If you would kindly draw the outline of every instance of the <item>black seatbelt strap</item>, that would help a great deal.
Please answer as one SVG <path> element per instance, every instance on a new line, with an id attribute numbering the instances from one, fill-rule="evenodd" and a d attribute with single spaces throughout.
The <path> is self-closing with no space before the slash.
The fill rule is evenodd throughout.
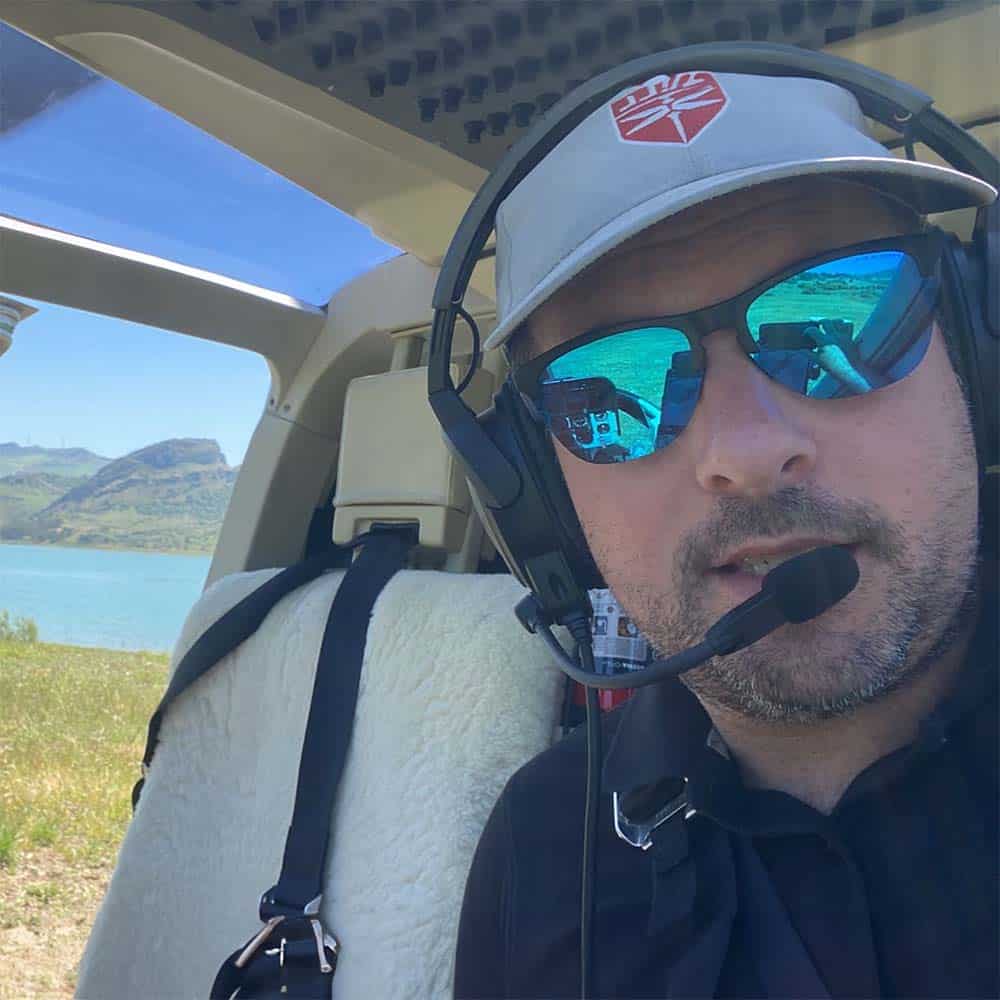
<path id="1" fill-rule="evenodd" d="M 300 764 L 294 808 L 279 879 L 260 899 L 259 914 L 265 926 L 224 962 L 211 989 L 212 1000 L 281 998 L 329 998 L 339 945 L 318 920 L 334 801 L 349 749 L 368 625 L 377 596 L 403 563 L 413 542 L 412 533 L 375 527 L 366 540 L 360 554 L 347 571 L 333 602 L 322 640 Z"/>
<path id="2" fill-rule="evenodd" d="M 147 738 L 141 766 L 142 775 L 132 790 L 132 807 L 134 812 L 139 800 L 146 776 L 158 744 L 158 736 L 167 708 L 185 690 L 220 660 L 254 633 L 275 604 L 292 591 L 314 580 L 325 571 L 347 565 L 353 546 L 332 549 L 284 569 L 242 599 L 206 630 L 182 658 L 148 725 Z"/>
<path id="3" fill-rule="evenodd" d="M 766 996 L 829 1000 L 829 993 L 750 839 L 713 826 L 702 831 L 702 865 L 720 900 L 718 912 L 701 927 L 687 952 L 670 968 L 666 993 L 670 997 L 713 996 L 729 944 L 730 930 L 737 906 L 743 910 L 748 943 Z M 690 853 L 688 818 L 697 812 L 688 808 L 686 790 L 675 796 L 677 782 L 666 781 L 613 800 L 616 831 L 623 841 L 647 851 L 651 863 L 652 887 L 647 935 L 653 936 L 669 930 L 685 919 L 691 919 L 695 908 L 696 874 Z"/>
<path id="4" fill-rule="evenodd" d="M 688 829 L 682 814 L 678 814 L 672 821 L 665 824 L 653 837 L 650 852 L 652 884 L 651 891 L 650 913 L 646 931 L 647 937 L 661 934 L 665 929 L 690 916 L 693 911 L 696 888 L 694 861 L 690 858 Z"/>
<path id="5" fill-rule="evenodd" d="M 620 838 L 647 852 L 652 875 L 647 937 L 664 939 L 670 949 L 672 939 L 677 933 L 689 938 L 687 947 L 663 970 L 662 992 L 656 995 L 671 998 L 713 997 L 730 940 L 730 932 L 736 909 L 736 883 L 727 834 L 722 829 L 708 825 L 700 831 L 697 863 L 692 850 L 690 820 L 697 814 L 688 801 L 686 780 L 670 779 L 623 797 L 622 809 L 630 809 L 645 820 L 628 821 L 628 813 L 618 809 L 616 821 Z M 699 880 L 703 878 L 700 908 L 697 902 Z M 707 911 L 699 914 L 698 910 L 710 901 Z"/>
<path id="6" fill-rule="evenodd" d="M 333 532 L 335 508 L 334 503 L 336 491 L 336 484 L 333 485 L 324 504 L 314 509 L 308 529 L 304 552 L 305 559 L 327 552 L 338 547 L 333 540 Z"/>

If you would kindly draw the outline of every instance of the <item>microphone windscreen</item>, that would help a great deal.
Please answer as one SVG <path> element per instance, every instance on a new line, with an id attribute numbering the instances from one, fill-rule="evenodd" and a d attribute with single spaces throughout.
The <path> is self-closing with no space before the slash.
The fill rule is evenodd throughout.
<path id="1" fill-rule="evenodd" d="M 843 546 L 828 546 L 803 553 L 771 570 L 762 583 L 762 591 L 770 591 L 778 607 L 790 623 L 801 623 L 818 616 L 853 590 L 859 579 L 858 565 L 850 551 Z"/>

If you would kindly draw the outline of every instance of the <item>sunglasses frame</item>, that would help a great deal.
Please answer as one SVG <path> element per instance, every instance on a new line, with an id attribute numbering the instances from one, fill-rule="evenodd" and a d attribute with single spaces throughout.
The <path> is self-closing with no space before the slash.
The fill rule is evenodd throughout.
<path id="1" fill-rule="evenodd" d="M 706 361 L 702 340 L 718 329 L 735 329 L 741 347 L 750 357 L 758 346 L 750 332 L 746 319 L 749 308 L 760 296 L 784 281 L 811 268 L 843 258 L 869 253 L 892 251 L 904 252 L 914 260 L 922 279 L 918 292 L 894 329 L 898 329 L 912 317 L 914 303 L 927 300 L 927 315 L 937 306 L 940 290 L 940 264 L 948 237 L 940 228 L 931 227 L 924 232 L 880 239 L 832 249 L 790 265 L 727 300 L 686 313 L 637 319 L 595 328 L 570 339 L 524 363 L 511 365 L 509 379 L 520 394 L 529 401 L 537 413 L 542 389 L 542 374 L 549 365 L 571 351 L 605 338 L 629 331 L 651 327 L 664 327 L 684 333 L 703 371 Z"/>

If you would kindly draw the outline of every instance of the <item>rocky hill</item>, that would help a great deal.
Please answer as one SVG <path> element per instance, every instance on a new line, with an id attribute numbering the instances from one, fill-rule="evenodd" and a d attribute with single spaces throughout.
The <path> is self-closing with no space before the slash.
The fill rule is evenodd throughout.
<path id="1" fill-rule="evenodd" d="M 173 551 L 212 551 L 239 470 L 229 467 L 216 441 L 200 439 L 175 439 L 154 444 L 107 463 L 87 477 L 61 482 L 34 477 L 21 477 L 25 494 L 30 486 L 36 498 L 49 488 L 66 487 L 44 505 L 27 514 L 17 513 L 0 526 L 0 540 L 28 543 L 45 543 Z M 9 476 L 0 480 L 0 505 L 6 491 L 17 491 Z"/>

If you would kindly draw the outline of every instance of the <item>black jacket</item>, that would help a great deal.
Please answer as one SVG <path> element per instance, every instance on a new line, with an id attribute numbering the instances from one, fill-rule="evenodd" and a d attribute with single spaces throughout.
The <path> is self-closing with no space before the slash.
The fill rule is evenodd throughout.
<path id="1" fill-rule="evenodd" d="M 828 817 L 783 792 L 746 789 L 697 700 L 677 681 L 646 688 L 603 720 L 606 755 L 600 821 L 596 932 L 596 995 L 610 997 L 998 997 L 997 604 L 988 594 L 960 684 L 923 723 L 916 742 L 883 758 L 858 775 Z M 586 763 L 584 734 L 578 731 L 526 765 L 508 782 L 482 836 L 467 884 L 458 942 L 455 983 L 456 997 L 579 997 L 579 924 L 582 820 Z M 681 778 L 686 775 L 688 808 L 659 829 L 651 852 L 628 846 L 614 834 L 609 792 Z"/>

